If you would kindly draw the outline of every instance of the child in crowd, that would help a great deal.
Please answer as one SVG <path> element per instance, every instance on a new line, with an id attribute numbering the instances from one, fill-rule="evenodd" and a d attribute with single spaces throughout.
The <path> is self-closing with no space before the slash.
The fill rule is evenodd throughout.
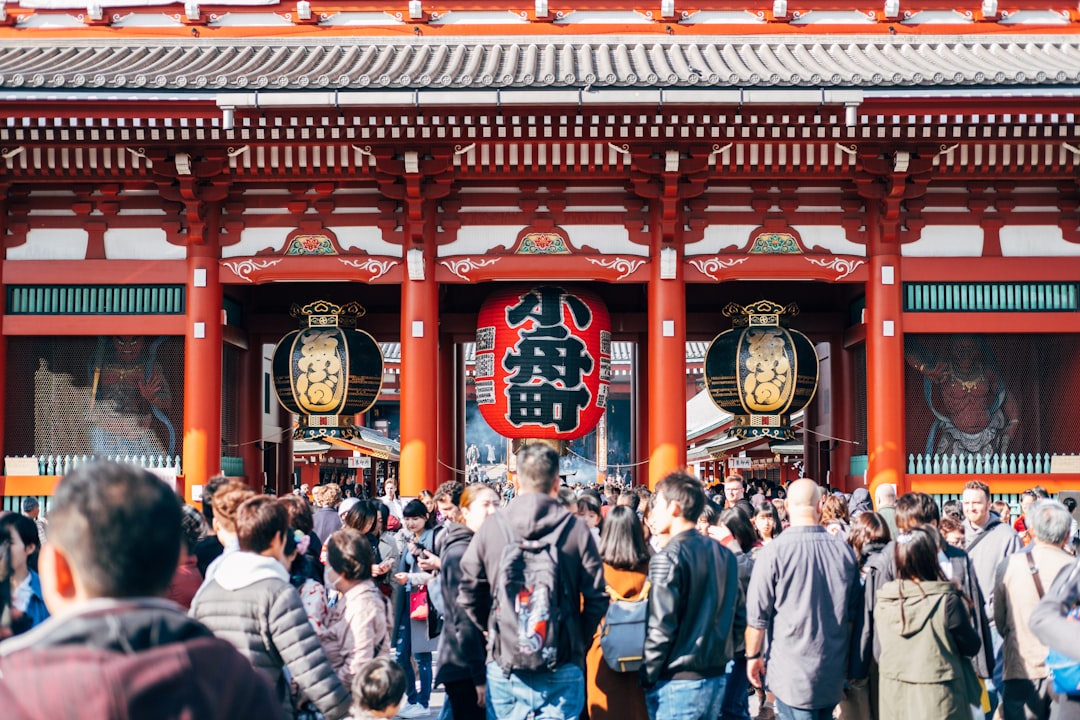
<path id="1" fill-rule="evenodd" d="M 392 718 L 396 716 L 401 705 L 406 689 L 406 682 L 404 672 L 397 664 L 386 658 L 377 658 L 368 662 L 357 672 L 352 686 L 353 696 L 353 720 L 370 720 L 374 718 Z"/>

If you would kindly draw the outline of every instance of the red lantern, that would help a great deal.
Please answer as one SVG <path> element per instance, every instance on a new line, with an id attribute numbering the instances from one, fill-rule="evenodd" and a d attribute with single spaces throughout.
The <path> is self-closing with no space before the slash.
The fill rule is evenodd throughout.
<path id="1" fill-rule="evenodd" d="M 548 285 L 496 290 L 486 299 L 479 312 L 475 369 L 475 390 L 479 409 L 490 426 L 504 437 L 571 440 L 584 436 L 594 428 L 605 410 L 611 375 L 611 342 L 610 319 L 602 299 L 590 292 Z"/>

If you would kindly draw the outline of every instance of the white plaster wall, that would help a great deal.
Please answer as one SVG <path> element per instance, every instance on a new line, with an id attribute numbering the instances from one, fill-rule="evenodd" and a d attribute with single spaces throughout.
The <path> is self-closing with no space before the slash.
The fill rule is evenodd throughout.
<path id="1" fill-rule="evenodd" d="M 240 241 L 234 245 L 227 246 L 222 248 L 222 258 L 253 256 L 264 250 L 271 249 L 279 252 L 284 246 L 285 238 L 295 228 L 252 228 L 241 231 Z"/>
<path id="2" fill-rule="evenodd" d="M 983 251 L 984 231 L 980 226 L 940 226 L 928 225 L 923 228 L 919 241 L 902 245 L 901 252 L 904 257 L 980 257 Z"/>
<path id="3" fill-rule="evenodd" d="M 486 225 L 482 226 L 463 226 L 458 230 L 456 240 L 452 243 L 438 247 L 438 257 L 445 257 L 461 255 L 482 255 L 497 248 L 508 250 L 513 246 L 516 241 L 518 233 L 523 229 L 520 225 L 505 226 Z"/>
<path id="4" fill-rule="evenodd" d="M 8 249 L 6 255 L 7 260 L 85 260 L 88 242 L 88 234 L 85 230 L 49 228 L 28 230 L 26 242 L 20 246 Z"/>
<path id="5" fill-rule="evenodd" d="M 803 245 L 807 252 L 812 252 L 815 247 L 820 247 L 835 255 L 842 255 L 865 256 L 866 252 L 865 245 L 849 241 L 844 227 L 833 225 L 828 226 L 816 225 L 801 226 L 793 224 L 792 228 L 798 232 L 801 237 Z"/>
<path id="6" fill-rule="evenodd" d="M 356 248 L 360 249 L 371 255 L 389 256 L 398 258 L 402 257 L 402 246 L 387 242 L 383 238 L 381 229 L 376 227 L 360 226 L 346 226 L 344 227 L 327 227 L 330 231 L 334 233 L 341 247 L 345 251 Z"/>
<path id="7" fill-rule="evenodd" d="M 449 257 L 463 255 L 481 255 L 497 249 L 510 250 L 515 246 L 519 233 L 526 227 L 521 225 L 505 226 L 477 226 L 460 227 L 455 241 L 439 248 L 439 257 Z M 628 231 L 623 225 L 564 225 L 560 227 L 566 234 L 571 244 L 578 249 L 588 246 L 606 254 L 617 254 L 643 256 L 648 256 L 648 247 L 631 242 Z"/>
<path id="8" fill-rule="evenodd" d="M 1000 232 L 1000 239 L 1003 256 L 1011 257 L 1050 256 L 1080 256 L 1080 245 L 1066 241 L 1060 228 L 1056 226 L 1031 226 L 1016 225 L 1003 227 Z"/>
<path id="9" fill-rule="evenodd" d="M 595 248 L 605 254 L 624 254 L 642 256 L 648 256 L 648 247 L 630 241 L 629 232 L 623 225 L 564 225 L 560 226 L 566 233 L 574 247 L 580 248 L 585 245 Z"/>
<path id="10" fill-rule="evenodd" d="M 748 247 L 750 233 L 760 225 L 712 225 L 705 228 L 702 240 L 694 243 L 686 244 L 685 253 L 687 257 L 699 255 L 716 255 L 722 248 L 734 245 L 744 249 Z"/>
<path id="11" fill-rule="evenodd" d="M 185 248 L 168 242 L 166 232 L 159 228 L 122 228 L 107 230 L 104 237 L 105 253 L 108 259 L 173 260 L 186 258 Z"/>

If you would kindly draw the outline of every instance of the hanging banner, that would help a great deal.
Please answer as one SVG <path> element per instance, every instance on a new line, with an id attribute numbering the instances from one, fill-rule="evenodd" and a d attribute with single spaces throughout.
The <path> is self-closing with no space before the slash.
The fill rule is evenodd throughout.
<path id="1" fill-rule="evenodd" d="M 590 433 L 605 411 L 611 376 L 611 342 L 610 319 L 604 302 L 592 292 L 548 285 L 532 287 L 500 289 L 491 294 L 481 307 L 478 320 L 475 368 L 475 390 L 478 407 L 489 425 L 504 437 L 572 440 Z"/>

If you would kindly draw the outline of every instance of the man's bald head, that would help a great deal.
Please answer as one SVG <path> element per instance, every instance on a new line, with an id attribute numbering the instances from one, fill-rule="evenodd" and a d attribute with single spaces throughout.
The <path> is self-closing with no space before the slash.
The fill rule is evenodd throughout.
<path id="1" fill-rule="evenodd" d="M 790 520 L 793 525 L 801 524 L 806 525 L 817 524 L 820 518 L 820 503 L 822 495 L 822 489 L 812 479 L 799 479 L 789 485 L 787 493 L 787 507 Z"/>
<path id="2" fill-rule="evenodd" d="M 896 486 L 890 483 L 883 483 L 877 487 L 875 494 L 875 504 L 879 507 L 890 507 L 895 505 L 897 499 Z"/>

